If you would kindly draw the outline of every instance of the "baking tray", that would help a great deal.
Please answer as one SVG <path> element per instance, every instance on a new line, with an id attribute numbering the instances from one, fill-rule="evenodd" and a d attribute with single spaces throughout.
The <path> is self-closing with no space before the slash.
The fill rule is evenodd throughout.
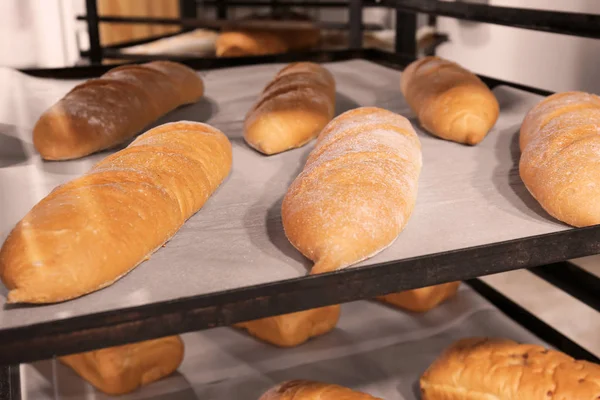
<path id="1" fill-rule="evenodd" d="M 343 305 L 340 321 L 332 332 L 296 348 L 280 349 L 264 344 L 237 330 L 225 328 L 189 333 L 182 336 L 186 347 L 184 360 L 177 373 L 128 395 L 120 396 L 120 400 L 147 400 L 152 399 L 193 400 L 255 400 L 271 386 L 286 380 L 309 379 L 338 384 L 364 391 L 386 400 L 418 400 L 418 378 L 444 349 L 456 340 L 472 336 L 487 336 L 509 338 L 516 341 L 549 346 L 504 315 L 490 303 L 466 285 L 462 285 L 456 297 L 425 314 L 408 313 L 371 301 L 357 301 Z M 95 390 L 67 367 L 54 359 L 22 366 L 22 385 L 23 397 L 39 400 L 102 400 L 111 398 Z"/>
<path id="2" fill-rule="evenodd" d="M 489 80 L 501 104 L 501 117 L 491 134 L 475 148 L 435 139 L 419 129 L 399 90 L 399 71 L 381 65 L 404 66 L 406 58 L 375 51 L 316 52 L 310 56 L 292 55 L 246 58 L 237 63 L 291 61 L 298 58 L 332 62 L 327 64 L 338 82 L 338 113 L 360 105 L 377 105 L 413 118 L 423 146 L 424 163 L 416 209 L 405 231 L 389 249 L 355 267 L 322 276 L 304 276 L 308 262 L 292 248 L 284 236 L 278 208 L 287 187 L 300 170 L 311 146 L 266 158 L 244 145 L 241 135 L 243 117 L 261 89 L 282 65 L 274 64 L 218 69 L 233 64 L 231 60 L 194 60 L 187 64 L 202 68 L 208 94 L 201 102 L 175 111 L 159 122 L 187 119 L 207 122 L 226 132 L 235 147 L 233 173 L 199 213 L 192 218 L 163 250 L 112 286 L 68 303 L 44 306 L 4 306 L 0 314 L 0 364 L 24 362 L 75 352 L 223 325 L 245 320 L 358 299 L 424 286 L 600 253 L 600 231 L 595 227 L 574 230 L 550 218 L 528 194 L 517 174 L 517 132 L 525 112 L 541 98 L 538 90 L 525 91 Z M 10 88 L 0 95 L 2 136 L 2 149 L 13 149 L 0 159 L 1 230 L 4 237 L 15 222 L 56 185 L 83 173 L 107 152 L 73 162 L 53 163 L 41 162 L 31 147 L 31 129 L 40 113 L 78 82 L 32 78 L 11 70 L 0 70 L 0 80 Z M 68 69 L 27 71 L 37 76 L 84 77 L 98 75 L 107 68 L 85 67 Z"/>

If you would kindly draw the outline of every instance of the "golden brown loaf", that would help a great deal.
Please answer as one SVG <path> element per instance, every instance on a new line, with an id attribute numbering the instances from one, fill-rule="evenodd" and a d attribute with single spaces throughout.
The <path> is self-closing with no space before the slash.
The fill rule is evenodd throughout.
<path id="1" fill-rule="evenodd" d="M 323 127 L 333 118 L 335 110 L 335 82 L 331 74 L 324 68 L 316 64 L 303 62 L 291 64 L 282 69 L 265 88 L 257 101 L 246 116 L 244 127 L 244 138 L 249 145 L 264 154 L 271 155 L 302 146 L 317 136 Z"/>
<path id="2" fill-rule="evenodd" d="M 215 43 L 216 53 L 217 57 L 227 57 L 254 56 L 285 53 L 289 51 L 303 50 L 308 49 L 317 45 L 320 39 L 320 31 L 315 28 L 313 29 L 246 29 L 241 29 L 226 31 L 220 34 Z"/>
<path id="3" fill-rule="evenodd" d="M 125 394 L 169 375 L 177 369 L 183 360 L 184 352 L 184 346 L 182 340 L 177 336 L 169 337 L 102 349 L 93 351 L 60 357 L 59 360 L 70 367 L 80 376 L 102 392 L 112 395 Z"/>
<path id="4" fill-rule="evenodd" d="M 216 54 L 219 57 L 230 57 L 253 56 L 284 53 L 287 52 L 288 48 L 283 38 L 272 32 L 255 30 L 249 31 L 239 30 L 241 31 L 230 31 L 221 33 L 218 37 L 215 44 Z"/>
<path id="5" fill-rule="evenodd" d="M 399 292 L 379 297 L 378 299 L 386 303 L 414 312 L 425 312 L 430 310 L 455 295 L 461 282 L 451 282 L 448 283 Z"/>
<path id="6" fill-rule="evenodd" d="M 261 319 L 237 324 L 236 327 L 244 329 L 250 334 L 261 340 L 279 347 L 293 347 L 301 344 L 314 337 L 322 335 L 331 331 L 338 322 L 340 314 L 340 305 L 330 306 L 271 317 Z"/>
<path id="7" fill-rule="evenodd" d="M 482 141 L 489 131 L 494 126 L 499 114 L 499 105 L 494 95 L 489 89 L 476 75 L 452 62 L 435 57 L 426 57 L 410 64 L 401 75 L 401 90 L 410 106 L 416 114 L 422 126 L 431 133 L 444 139 L 467 144 L 474 145 Z"/>
<path id="8" fill-rule="evenodd" d="M 578 361 L 560 352 L 546 349 L 537 345 L 519 344 L 511 340 L 482 338 L 470 338 L 457 341 L 437 359 L 421 377 L 420 383 L 423 400 L 550 400 L 554 399 L 575 400 L 597 400 L 600 396 L 600 366 L 584 361 Z"/>
<path id="9" fill-rule="evenodd" d="M 359 392 L 337 385 L 311 381 L 303 380 L 295 380 L 282 383 L 272 388 L 261 396 L 259 400 L 382 400 L 366 394 Z"/>
<path id="10" fill-rule="evenodd" d="M 550 215 L 572 226 L 581 227 L 600 224 L 600 135 L 600 96 L 581 92 L 567 92 L 550 96 L 535 106 L 526 116 L 520 129 L 520 140 L 521 156 L 519 168 L 521 178 L 532 195 Z"/>
<path id="11" fill-rule="evenodd" d="M 165 61 L 158 61 L 140 65 L 125 65 L 110 70 L 98 79 L 89 80 L 77 86 L 43 114 L 35 125 L 33 132 L 33 140 L 35 147 L 45 160 L 64 160 L 82 157 L 101 150 L 113 147 L 131 138 L 156 119 L 181 105 L 195 102 L 202 97 L 204 89 L 202 80 L 193 70 L 181 64 Z"/>
<path id="12" fill-rule="evenodd" d="M 310 154 L 304 169 L 288 189 L 282 204 L 282 220 L 286 235 L 292 244 L 304 255 L 315 262 L 312 273 L 328 272 L 351 265 L 374 255 L 390 245 L 404 228 L 413 210 L 417 193 L 418 179 L 421 168 L 421 153 L 420 142 L 409 121 L 404 117 L 382 109 L 371 107 L 365 107 L 349 111 L 339 116 L 324 128 L 314 149 Z"/>
<path id="13" fill-rule="evenodd" d="M 231 166 L 231 143 L 221 132 L 205 124 L 193 122 L 181 122 L 161 125 L 140 136 L 128 147 L 103 159 L 83 176 L 58 187 L 42 200 L 20 221 L 9 235 L 0 252 L 0 277 L 9 290 L 8 302 L 48 303 L 71 299 L 108 286 L 142 262 L 175 234 L 185 221 L 200 208 L 228 174 Z"/>

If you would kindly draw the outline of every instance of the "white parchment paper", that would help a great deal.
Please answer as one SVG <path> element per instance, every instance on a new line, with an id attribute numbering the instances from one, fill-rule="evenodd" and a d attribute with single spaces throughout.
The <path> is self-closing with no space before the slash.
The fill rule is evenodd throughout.
<path id="1" fill-rule="evenodd" d="M 190 219 L 175 237 L 149 260 L 110 287 L 67 303 L 38 307 L 3 307 L 0 311 L 0 327 L 7 328 L 225 290 L 305 275 L 308 262 L 286 241 L 280 221 L 280 202 L 288 186 L 301 169 L 313 143 L 299 149 L 269 157 L 262 156 L 245 145 L 242 138 L 242 120 L 260 91 L 282 65 L 260 65 L 202 72 L 206 85 L 206 97 L 196 104 L 175 110 L 157 123 L 185 119 L 207 122 L 227 133 L 233 144 L 234 161 L 231 175 L 198 213 Z M 529 194 L 518 176 L 517 165 L 518 156 L 517 135 L 519 126 L 525 114 L 541 97 L 506 87 L 494 89 L 501 106 L 501 118 L 486 139 L 474 148 L 437 139 L 420 130 L 399 89 L 400 72 L 361 60 L 326 64 L 337 81 L 337 113 L 359 106 L 379 106 L 412 118 L 422 143 L 423 165 L 416 208 L 405 230 L 390 248 L 359 265 L 389 261 L 569 229 L 548 216 Z M 75 85 L 74 81 L 58 81 L 28 77 L 12 70 L 0 69 L 0 82 L 7 89 L 0 91 L 0 241 L 4 238 L 20 218 L 55 186 L 87 171 L 106 152 L 70 162 L 42 162 L 31 145 L 31 130 L 40 114 Z M 0 284 L 0 303 L 5 302 L 6 290 Z"/>

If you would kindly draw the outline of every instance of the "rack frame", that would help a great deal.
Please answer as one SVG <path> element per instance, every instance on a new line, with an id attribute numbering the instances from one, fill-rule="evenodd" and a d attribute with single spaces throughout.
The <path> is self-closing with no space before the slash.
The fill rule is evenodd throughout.
<path id="1" fill-rule="evenodd" d="M 600 253 L 600 227 L 595 226 L 420 257 L 379 265 L 349 269 L 319 276 L 305 277 L 253 287 L 99 314 L 11 330 L 0 330 L 0 400 L 20 400 L 19 363 L 174 334 L 232 324 L 239 321 L 382 295 L 388 293 L 456 280 L 463 280 L 508 316 L 552 346 L 577 358 L 597 362 L 598 358 L 476 277 L 528 267 L 534 274 L 600 312 L 600 279 L 565 260 Z M 230 59 L 167 57 L 198 69 L 209 69 L 266 63 L 305 61 L 324 62 L 363 59 L 398 69 L 405 67 L 416 55 L 416 12 L 533 30 L 600 39 L 600 15 L 566 13 L 425 0 L 350 0 L 346 3 L 329 2 L 319 5 L 310 3 L 311 7 L 349 7 L 350 50 L 325 51 Z M 92 66 L 52 69 L 28 69 L 22 71 L 32 76 L 60 78 L 88 78 L 98 76 L 111 67 L 99 65 L 106 57 L 143 61 L 166 58 L 162 56 L 123 55 L 119 48 L 148 41 L 125 42 L 112 46 L 101 47 L 98 26 L 100 22 L 144 23 L 148 21 L 98 15 L 96 0 L 86 0 L 87 11 L 85 16 L 90 40 L 90 49 L 82 54 L 90 59 Z M 396 9 L 396 54 L 361 48 L 362 12 L 364 7 L 384 7 Z M 218 19 L 226 19 L 229 7 L 286 7 L 284 2 L 228 2 L 224 0 L 207 0 L 204 6 L 216 6 Z M 162 22 L 181 25 L 183 31 L 191 26 L 183 21 L 197 18 L 196 0 L 180 0 L 181 18 Z M 547 91 L 486 77 L 481 78 L 491 87 L 501 84 L 547 96 Z"/>

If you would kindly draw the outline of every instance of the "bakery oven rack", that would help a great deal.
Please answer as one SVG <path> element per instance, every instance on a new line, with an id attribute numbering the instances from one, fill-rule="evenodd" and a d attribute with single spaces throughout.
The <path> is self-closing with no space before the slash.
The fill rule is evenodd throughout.
<path id="1" fill-rule="evenodd" d="M 99 63 L 105 58 L 136 59 L 148 59 L 143 55 L 133 55 L 120 53 L 120 48 L 155 40 L 166 36 L 159 36 L 143 40 L 130 41 L 110 46 L 101 46 L 98 26 L 100 22 L 126 24 L 155 24 L 178 25 L 184 30 L 194 28 L 219 28 L 228 15 L 228 9 L 237 7 L 252 8 L 285 8 L 292 7 L 315 8 L 348 8 L 348 24 L 322 24 L 323 27 L 348 29 L 349 35 L 349 48 L 358 49 L 362 47 L 362 30 L 369 27 L 364 24 L 362 14 L 363 8 L 374 7 L 382 7 L 396 10 L 395 52 L 412 56 L 416 55 L 417 13 L 447 17 L 469 21 L 494 24 L 531 30 L 593 38 L 600 38 L 600 15 L 590 14 L 495 6 L 458 1 L 420 0 L 332 0 L 326 1 L 282 0 L 179 0 L 181 18 L 163 18 L 131 17 L 98 15 L 97 0 L 86 0 L 86 14 L 77 18 L 87 22 L 90 44 L 90 49 L 81 53 L 93 63 Z M 198 7 L 208 8 L 215 7 L 218 20 L 203 20 L 198 18 Z"/>
<path id="2" fill-rule="evenodd" d="M 303 277 L 118 310 L 64 319 L 9 329 L 0 329 L 0 399 L 20 400 L 19 364 L 61 355 L 169 335 L 227 325 L 240 321 L 377 296 L 393 292 L 457 280 L 464 281 L 511 318 L 551 345 L 577 358 L 599 362 L 597 357 L 477 277 L 524 268 L 600 312 L 600 279 L 566 260 L 600 253 L 600 227 L 589 227 L 533 236 L 362 267 L 352 268 L 324 275 Z M 203 58 L 183 60 L 188 65 L 201 71 L 247 65 L 290 62 L 300 60 L 327 62 L 361 59 L 401 70 L 414 59 L 414 12 L 423 12 L 471 20 L 586 37 L 600 37 L 600 16 L 502 8 L 469 4 L 428 1 L 380 0 L 377 4 L 397 9 L 398 17 L 406 23 L 399 24 L 396 54 L 368 49 L 355 49 L 261 56 L 230 59 Z M 33 76 L 67 79 L 96 78 L 111 67 L 101 65 L 55 69 L 29 69 L 21 71 Z M 95 62 L 117 54 L 117 48 L 100 48 L 97 27 L 103 17 L 97 17 L 95 0 L 87 0 L 88 10 L 86 17 L 90 27 L 90 59 Z M 361 19 L 355 12 L 370 4 L 366 1 L 350 0 L 350 29 L 360 33 Z M 546 91 L 485 77 L 481 78 L 491 87 L 503 85 L 542 95 L 550 94 Z M 353 47 L 361 45 L 355 33 Z M 148 56 L 136 57 L 140 60 L 148 60 Z M 218 0 L 214 4 L 223 7 Z"/>
<path id="3" fill-rule="evenodd" d="M 598 361 L 596 356 L 565 336 L 477 277 L 528 267 L 532 272 L 596 310 L 600 312 L 600 279 L 565 260 L 600 253 L 600 227 L 562 230 L 547 234 L 527 237 L 361 267 L 351 268 L 328 274 L 302 277 L 208 294 L 35 324 L 8 329 L 0 329 L 0 380 L 0 399 L 18 399 L 18 364 L 66 354 L 180 333 L 233 324 L 240 321 L 373 297 L 393 292 L 457 280 L 464 281 L 517 322 L 551 345 L 577 358 Z M 401 70 L 413 59 L 405 55 L 364 49 L 226 59 L 189 59 L 186 64 L 198 70 L 208 70 L 254 64 L 280 63 L 301 60 L 328 62 L 361 59 Z M 97 77 L 111 67 L 93 65 L 59 69 L 30 69 L 22 71 L 32 76 L 65 79 Z M 549 92 L 482 76 L 489 87 L 504 85 L 542 95 Z"/>

